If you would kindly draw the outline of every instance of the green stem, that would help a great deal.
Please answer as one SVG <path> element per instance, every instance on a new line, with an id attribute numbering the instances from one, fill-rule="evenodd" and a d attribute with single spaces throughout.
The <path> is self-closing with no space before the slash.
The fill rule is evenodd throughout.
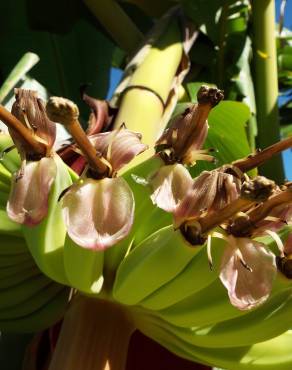
<path id="1" fill-rule="evenodd" d="M 255 84 L 257 111 L 258 133 L 257 142 L 259 147 L 263 148 L 268 146 L 279 140 L 279 126 L 277 100 L 278 96 L 278 85 L 277 66 L 276 51 L 275 28 L 275 4 L 273 0 L 257 0 L 252 2 L 253 6 L 253 21 L 254 41 L 253 45 L 255 64 Z M 280 156 L 276 156 L 268 165 L 263 165 L 260 170 L 262 174 L 279 182 L 283 181 L 283 164 Z"/>
<path id="2" fill-rule="evenodd" d="M 19 81 L 34 65 L 38 63 L 39 59 L 39 58 L 36 54 L 29 52 L 25 53 L 16 65 L 12 70 L 2 85 L 0 91 L 0 103 L 2 103 L 9 93 L 15 86 Z"/>
<path id="3" fill-rule="evenodd" d="M 117 3 L 116 1 L 112 0 L 83 0 L 92 13 L 98 20 L 110 35 L 117 44 L 123 49 L 128 52 L 132 52 L 136 49 L 139 44 L 143 39 L 143 35 L 130 18 Z"/>

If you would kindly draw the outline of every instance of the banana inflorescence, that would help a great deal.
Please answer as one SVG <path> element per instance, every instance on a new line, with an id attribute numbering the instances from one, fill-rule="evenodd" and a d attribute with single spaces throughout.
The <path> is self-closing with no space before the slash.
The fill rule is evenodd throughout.
<path id="1" fill-rule="evenodd" d="M 281 227 L 287 222 L 286 207 L 292 203 L 290 184 L 278 188 L 272 181 L 259 177 L 251 180 L 241 172 L 244 161 L 208 172 L 204 171 L 197 179 L 193 180 L 184 166 L 200 159 L 210 160 L 210 156 L 202 147 L 208 128 L 206 119 L 209 112 L 222 98 L 222 92 L 216 89 L 204 87 L 200 89 L 198 106 L 187 109 L 163 136 L 157 147 L 157 154 L 119 176 L 119 169 L 146 148 L 140 143 L 141 136 L 122 127 L 110 133 L 105 132 L 87 137 L 78 123 L 79 109 L 65 99 L 54 99 L 50 107 L 52 116 L 56 115 L 65 122 L 79 146 L 72 149 L 83 167 L 79 178 L 49 146 L 43 151 L 44 140 L 33 134 L 30 140 L 37 140 L 34 151 L 23 150 L 25 144 L 15 149 L 9 135 L 0 134 L 0 151 L 2 155 L 0 163 L 0 329 L 14 331 L 36 331 L 49 327 L 62 317 L 71 296 L 77 292 L 100 301 L 106 300 L 127 311 L 136 328 L 181 357 L 231 369 L 272 369 L 271 364 L 277 364 L 277 370 L 290 369 L 292 365 L 291 348 L 290 313 L 292 309 L 292 286 L 290 280 L 277 272 L 275 253 L 282 263 L 289 261 L 290 253 L 284 249 L 283 243 L 291 233 L 291 226 Z M 37 165 L 44 159 L 53 168 L 51 182 L 44 190 L 48 193 L 36 222 L 31 211 L 36 209 L 34 188 L 20 187 L 19 182 L 26 178 L 27 164 Z M 250 257 L 258 258 L 258 254 L 265 259 L 269 269 L 276 277 L 268 294 L 254 298 L 252 274 L 256 274 L 257 266 Z M 6 212 L 6 202 L 13 204 L 14 198 L 21 199 L 23 219 L 21 226 L 9 218 Z M 228 290 L 229 298 L 223 285 L 222 271 L 226 260 L 231 263 L 233 276 L 226 279 L 229 284 L 244 276 L 239 285 Z M 276 234 L 265 225 L 269 222 L 280 225 Z M 270 215 L 270 211 L 280 206 L 281 216 Z M 246 306 L 236 306 L 232 300 L 234 296 Z M 182 185 L 191 184 L 185 195 L 181 191 Z M 269 364 L 274 345 L 278 352 Z M 198 136 L 192 134 L 192 124 L 198 131 Z M 38 170 L 29 184 L 35 184 Z M 244 289 L 247 284 L 250 289 L 247 294 Z M 271 352 L 263 358 L 264 350 Z M 229 261 L 226 256 L 226 250 L 230 253 Z M 150 181 L 157 179 L 155 187 Z M 83 243 L 82 236 L 86 237 L 87 243 Z M 257 229 L 265 230 L 258 235 Z M 82 210 L 82 216 L 75 210 Z M 151 186 L 156 189 L 151 193 Z"/>

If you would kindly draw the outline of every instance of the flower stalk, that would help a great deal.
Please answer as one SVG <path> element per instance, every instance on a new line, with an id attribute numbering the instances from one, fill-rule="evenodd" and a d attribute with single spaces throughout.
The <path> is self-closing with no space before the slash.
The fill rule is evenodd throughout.
<path id="1" fill-rule="evenodd" d="M 124 370 L 126 365 L 129 342 L 132 334 L 135 330 L 135 326 L 127 313 L 120 305 L 107 301 L 88 298 L 84 296 L 78 296 L 74 297 L 65 315 L 57 345 L 49 370 L 90 370 L 94 369 L 99 370 Z"/>
<path id="2" fill-rule="evenodd" d="M 238 168 L 243 172 L 246 172 L 265 163 L 268 159 L 269 160 L 275 155 L 287 149 L 292 147 L 292 137 L 289 137 L 274 144 L 266 148 L 261 151 L 256 152 L 256 153 L 245 158 L 240 159 L 232 163 L 232 164 Z"/>
<path id="3" fill-rule="evenodd" d="M 61 123 L 66 127 L 83 153 L 86 157 L 89 165 L 92 169 L 97 171 L 99 175 L 105 174 L 108 170 L 108 168 L 99 157 L 97 152 L 82 128 L 78 120 L 79 114 L 78 106 L 69 100 L 63 98 L 55 97 L 51 97 L 46 107 L 47 113 L 48 115 L 53 121 Z"/>

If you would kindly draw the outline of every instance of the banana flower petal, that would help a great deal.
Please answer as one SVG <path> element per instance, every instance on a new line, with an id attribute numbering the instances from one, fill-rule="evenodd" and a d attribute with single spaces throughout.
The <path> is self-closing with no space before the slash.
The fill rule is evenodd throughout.
<path id="1" fill-rule="evenodd" d="M 263 244 L 247 238 L 235 238 L 229 235 L 228 239 L 229 243 L 224 252 L 221 263 L 220 280 L 226 288 L 232 305 L 241 310 L 251 309 L 258 306 L 267 300 L 270 294 L 275 276 L 277 271 L 275 257 L 271 252 L 267 250 Z"/>
<path id="2" fill-rule="evenodd" d="M 193 182 L 192 178 L 187 169 L 183 165 L 179 164 L 175 164 L 173 165 L 163 166 L 153 175 L 149 181 L 153 191 L 151 198 L 152 202 L 162 209 L 168 212 L 174 212 L 176 208 L 181 201 L 192 186 Z"/>
<path id="3" fill-rule="evenodd" d="M 194 219 L 199 216 L 204 212 L 209 212 L 218 211 L 231 202 L 237 199 L 240 193 L 240 180 L 231 174 L 215 170 L 212 171 L 204 171 L 194 180 L 191 188 L 174 212 L 174 222 L 176 227 L 180 226 L 183 222 Z"/>
<path id="4" fill-rule="evenodd" d="M 111 165 L 114 173 L 121 169 L 125 165 L 128 163 L 136 156 L 147 149 L 149 147 L 146 145 L 141 143 L 141 135 L 138 133 L 130 131 L 125 128 L 121 128 L 110 132 L 106 132 L 97 134 L 90 137 L 90 140 L 95 147 L 102 155 Z"/>
<path id="5" fill-rule="evenodd" d="M 22 166 L 21 170 L 14 174 L 11 189 L 7 206 L 7 212 L 9 216 L 13 221 L 30 226 L 40 223 L 47 213 L 49 193 L 56 175 L 56 164 L 53 157 L 45 157 L 37 161 L 32 161 Z"/>
<path id="6" fill-rule="evenodd" d="M 99 180 L 89 179 L 89 178 L 78 184 L 74 184 L 64 196 L 62 205 L 63 209 L 63 213 L 69 236 L 77 244 L 85 248 L 96 250 L 103 250 L 115 244 L 119 241 L 127 236 L 133 223 L 134 211 L 134 198 L 131 189 L 123 178 L 106 178 Z"/>

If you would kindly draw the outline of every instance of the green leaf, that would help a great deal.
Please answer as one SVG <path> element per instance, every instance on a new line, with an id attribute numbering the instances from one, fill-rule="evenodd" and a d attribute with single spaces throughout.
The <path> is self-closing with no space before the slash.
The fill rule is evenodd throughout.
<path id="1" fill-rule="evenodd" d="M 251 151 L 249 145 L 246 132 L 246 125 L 251 116 L 250 110 L 246 104 L 238 102 L 228 101 L 223 101 L 210 112 L 208 120 L 209 126 L 208 136 L 205 144 L 205 148 L 213 148 L 217 151 L 213 154 L 217 160 L 216 165 L 202 161 L 198 161 L 196 165 L 190 169 L 192 176 L 196 176 L 204 170 L 210 170 L 217 167 L 248 155 Z M 181 103 L 177 105 L 172 118 L 184 112 L 184 110 L 192 103 Z M 195 93 L 202 83 L 195 84 L 188 84 L 189 93 L 195 96 Z M 193 89 L 191 93 L 189 89 Z"/>
<path id="2" fill-rule="evenodd" d="M 209 134 L 207 140 L 207 145 L 215 148 L 219 151 L 216 156 L 221 164 L 236 160 L 249 154 L 250 150 L 245 131 L 246 123 L 250 116 L 250 111 L 247 105 L 239 102 L 224 101 L 212 110 L 209 116 L 209 127 L 210 125 Z"/>
<path id="3" fill-rule="evenodd" d="M 27 72 L 39 61 L 39 57 L 35 54 L 29 52 L 24 54 L 17 64 L 13 69 L 1 87 L 0 92 L 0 103 L 4 102 L 3 101 L 13 88 L 19 81 L 20 79 L 24 78 Z"/>

